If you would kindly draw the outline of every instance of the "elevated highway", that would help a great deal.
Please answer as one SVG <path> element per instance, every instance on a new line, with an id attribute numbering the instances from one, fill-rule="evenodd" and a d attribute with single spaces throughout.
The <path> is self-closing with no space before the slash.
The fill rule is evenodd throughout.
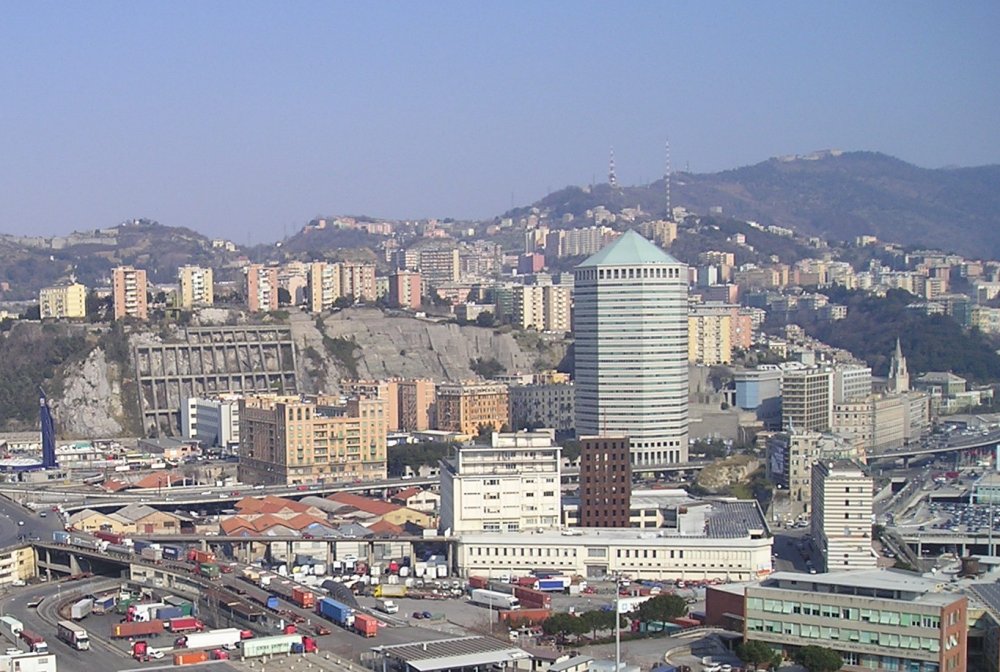
<path id="1" fill-rule="evenodd" d="M 887 451 L 870 452 L 866 455 L 869 463 L 877 461 L 892 460 L 903 460 L 905 465 L 910 459 L 921 457 L 952 454 L 957 452 L 994 450 L 1000 443 L 1000 430 L 993 430 L 987 434 L 961 438 L 944 444 L 933 444 L 921 443 Z"/>

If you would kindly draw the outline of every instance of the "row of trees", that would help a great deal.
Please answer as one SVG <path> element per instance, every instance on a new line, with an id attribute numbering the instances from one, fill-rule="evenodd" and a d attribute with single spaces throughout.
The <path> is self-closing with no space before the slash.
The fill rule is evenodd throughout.
<path id="1" fill-rule="evenodd" d="M 543 630 L 546 634 L 563 638 L 578 637 L 587 633 L 596 639 L 598 632 L 614 630 L 615 626 L 615 614 L 613 608 L 609 610 L 595 610 L 576 615 L 561 613 L 554 614 L 542 623 Z M 664 594 L 652 598 L 640 604 L 636 614 L 643 623 L 666 622 L 687 615 L 688 606 L 682 597 L 671 594 Z M 628 626 L 628 618 L 622 614 L 622 626 Z"/>

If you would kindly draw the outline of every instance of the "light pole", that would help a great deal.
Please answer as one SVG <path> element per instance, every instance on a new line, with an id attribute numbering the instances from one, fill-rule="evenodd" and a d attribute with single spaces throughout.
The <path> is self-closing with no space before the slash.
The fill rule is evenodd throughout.
<path id="1" fill-rule="evenodd" d="M 621 618 L 620 603 L 621 581 L 620 573 L 615 580 L 615 672 L 621 672 L 621 643 L 620 639 L 621 631 Z"/>

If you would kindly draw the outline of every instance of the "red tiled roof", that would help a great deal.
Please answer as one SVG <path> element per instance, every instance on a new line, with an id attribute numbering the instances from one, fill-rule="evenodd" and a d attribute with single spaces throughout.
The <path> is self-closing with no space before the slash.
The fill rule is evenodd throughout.
<path id="1" fill-rule="evenodd" d="M 404 502 L 411 497 L 422 492 L 422 488 L 415 486 L 410 487 L 396 493 L 391 499 L 395 501 Z"/>
<path id="2" fill-rule="evenodd" d="M 116 480 L 109 480 L 104 483 L 102 487 L 109 492 L 118 492 L 128 488 L 133 487 L 132 484 Z"/>
<path id="3" fill-rule="evenodd" d="M 220 526 L 225 535 L 233 535 L 237 534 L 242 530 L 252 533 L 256 533 L 256 530 L 251 521 L 235 516 L 221 521 Z"/>
<path id="4" fill-rule="evenodd" d="M 167 471 L 161 471 L 152 473 L 133 483 L 131 487 L 148 489 L 162 487 L 167 487 L 172 484 L 182 482 L 184 478 L 182 474 L 177 474 Z"/>
<path id="5" fill-rule="evenodd" d="M 386 501 L 373 499 L 350 493 L 336 493 L 327 497 L 327 499 L 333 501 L 353 507 L 361 511 L 377 515 L 385 515 L 404 507 Z"/>
<path id="6" fill-rule="evenodd" d="M 369 530 L 375 533 L 385 535 L 400 535 L 403 531 L 402 527 L 384 520 L 380 520 L 368 527 Z"/>
<path id="7" fill-rule="evenodd" d="M 297 513 L 305 513 L 312 508 L 297 501 L 269 495 L 262 498 L 246 497 L 236 503 L 235 508 L 244 513 L 279 513 L 285 511 L 289 511 Z"/>

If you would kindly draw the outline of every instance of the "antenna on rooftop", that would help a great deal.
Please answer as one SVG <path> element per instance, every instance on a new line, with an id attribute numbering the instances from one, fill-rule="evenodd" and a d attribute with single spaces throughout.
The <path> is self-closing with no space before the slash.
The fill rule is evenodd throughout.
<path id="1" fill-rule="evenodd" d="M 671 168 L 670 145 L 669 137 L 665 144 L 666 158 L 665 185 L 666 207 L 666 213 L 668 221 L 673 221 L 671 202 Z"/>
<path id="2" fill-rule="evenodd" d="M 608 179 L 609 185 L 613 188 L 618 187 L 616 174 L 615 169 L 615 165 L 614 150 L 612 146 L 610 150 L 609 169 Z"/>

